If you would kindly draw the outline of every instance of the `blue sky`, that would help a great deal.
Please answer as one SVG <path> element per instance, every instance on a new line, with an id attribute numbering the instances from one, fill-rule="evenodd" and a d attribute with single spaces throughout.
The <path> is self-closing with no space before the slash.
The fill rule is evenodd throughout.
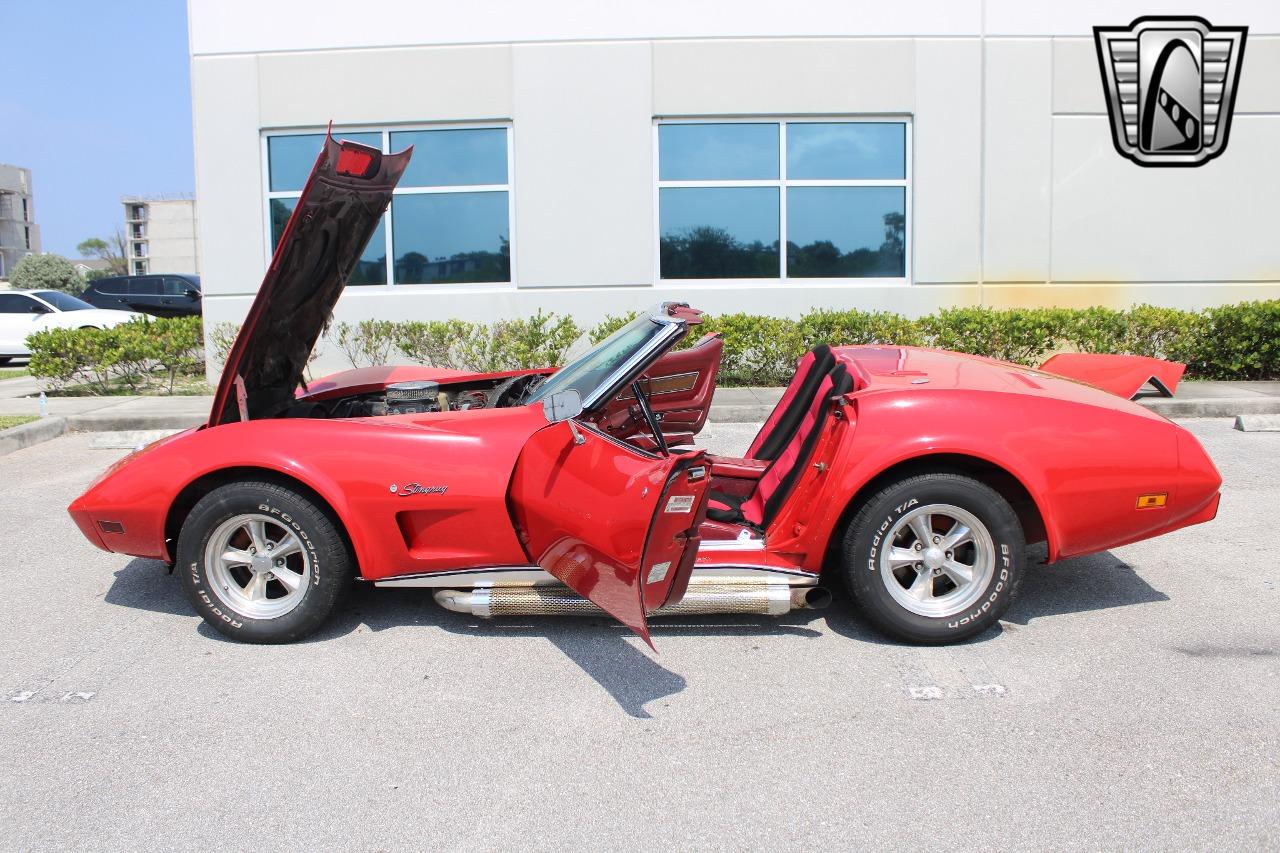
<path id="1" fill-rule="evenodd" d="M 76 258 L 75 244 L 92 235 L 106 239 L 123 220 L 121 195 L 194 191 L 186 0 L 0 0 L 0 27 L 5 43 L 5 85 L 0 88 L 0 161 L 29 168 L 33 174 L 36 221 L 40 225 L 44 250 Z"/>

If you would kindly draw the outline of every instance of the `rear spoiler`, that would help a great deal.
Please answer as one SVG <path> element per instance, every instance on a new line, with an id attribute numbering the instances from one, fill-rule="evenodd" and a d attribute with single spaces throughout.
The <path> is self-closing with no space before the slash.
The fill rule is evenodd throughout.
<path id="1" fill-rule="evenodd" d="M 1063 353 L 1051 357 L 1040 366 L 1040 371 L 1086 383 L 1127 399 L 1135 399 L 1148 384 L 1164 397 L 1172 397 L 1186 368 L 1186 364 L 1142 356 L 1083 353 Z"/>

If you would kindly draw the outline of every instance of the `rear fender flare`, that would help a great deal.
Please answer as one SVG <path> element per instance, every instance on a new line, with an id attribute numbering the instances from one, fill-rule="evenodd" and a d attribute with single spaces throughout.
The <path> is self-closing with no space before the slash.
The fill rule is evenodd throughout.
<path id="1" fill-rule="evenodd" d="M 1043 525 L 1048 552 L 1047 562 L 1056 561 L 1060 540 L 1060 535 L 1051 503 L 1046 499 L 1043 486 L 1037 479 L 1022 475 L 1030 466 L 1011 465 L 1009 460 L 966 444 L 950 443 L 931 443 L 927 449 L 900 449 L 896 452 L 860 462 L 843 482 L 834 503 L 842 509 L 831 515 L 822 536 L 833 547 L 838 547 L 839 529 L 851 519 L 861 504 L 877 490 L 901 477 L 928 470 L 936 462 L 936 470 L 965 473 L 965 461 L 1001 473 L 1016 482 L 1030 499 Z"/>

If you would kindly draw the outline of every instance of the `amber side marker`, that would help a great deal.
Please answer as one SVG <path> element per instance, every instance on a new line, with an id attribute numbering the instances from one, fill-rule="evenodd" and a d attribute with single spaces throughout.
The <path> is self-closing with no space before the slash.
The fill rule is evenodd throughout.
<path id="1" fill-rule="evenodd" d="M 100 520 L 98 523 L 99 528 L 105 533 L 120 534 L 125 534 L 125 529 L 122 523 L 115 521 Z"/>
<path id="2" fill-rule="evenodd" d="M 1167 501 L 1167 493 L 1160 493 L 1156 494 L 1148 494 L 1139 496 L 1137 500 L 1136 509 L 1142 509 L 1161 508 L 1165 506 Z"/>

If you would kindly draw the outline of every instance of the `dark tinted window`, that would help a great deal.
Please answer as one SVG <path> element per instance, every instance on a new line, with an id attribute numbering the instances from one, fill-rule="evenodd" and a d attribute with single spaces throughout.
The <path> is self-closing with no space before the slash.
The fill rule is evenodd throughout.
<path id="1" fill-rule="evenodd" d="M 301 189 L 312 169 L 324 143 L 324 134 L 289 135 L 268 137 L 269 182 L 271 191 L 295 191 Z M 381 149 L 381 133 L 350 133 L 334 132 L 335 139 L 345 139 Z"/>
<path id="2" fill-rule="evenodd" d="M 124 279 L 101 279 L 93 285 L 93 289 L 103 294 L 120 295 L 125 295 L 128 291 L 128 282 Z"/>
<path id="3" fill-rule="evenodd" d="M 189 289 L 194 289 L 192 285 L 181 278 L 167 277 L 163 279 L 162 290 L 164 295 L 169 296 L 186 296 Z"/>
<path id="4" fill-rule="evenodd" d="M 8 314 L 25 313 L 30 313 L 33 306 L 38 303 L 24 295 L 18 294 L 6 294 L 0 293 L 0 313 Z"/>
<path id="5" fill-rule="evenodd" d="M 347 280 L 348 285 L 386 284 L 386 259 L 385 216 L 380 221 L 364 251 Z M 270 200 L 270 207 L 273 253 L 283 234 L 286 225 L 297 203 L 298 198 L 276 198 Z"/>
<path id="6" fill-rule="evenodd" d="M 716 187 L 712 188 L 661 188 L 659 196 L 661 230 L 660 249 L 660 272 L 662 278 L 754 278 L 779 276 L 779 191 L 777 187 Z"/>
<path id="7" fill-rule="evenodd" d="M 133 280 L 130 286 L 130 293 L 133 295 L 161 295 L 161 281 L 159 278 L 147 277 Z"/>
<path id="8" fill-rule="evenodd" d="M 399 151 L 410 145 L 414 145 L 414 154 L 400 182 L 401 187 L 500 184 L 507 183 L 507 153 L 506 130 L 502 128 L 466 129 L 392 132 L 391 137 L 391 151 Z"/>
<path id="9" fill-rule="evenodd" d="M 270 202 L 270 211 L 272 242 L 273 252 L 282 237 L 285 227 L 297 203 L 298 198 L 272 198 Z"/>
<path id="10" fill-rule="evenodd" d="M 58 291 L 36 291 L 35 295 L 62 311 L 91 310 L 94 306 L 76 297 Z"/>
<path id="11" fill-rule="evenodd" d="M 905 273 L 905 189 L 900 187 L 793 187 L 787 189 L 787 257 L 788 275 L 794 277 L 900 277 Z"/>
<path id="12" fill-rule="evenodd" d="M 392 203 L 395 281 L 399 284 L 446 282 L 504 282 L 510 280 L 510 260 L 508 226 L 508 196 L 505 191 L 397 195 Z"/>
<path id="13" fill-rule="evenodd" d="M 667 124 L 659 127 L 659 164 L 661 180 L 700 180 L 777 179 L 779 174 L 779 128 L 777 123 L 761 124 L 736 123 L 710 124 Z"/>
<path id="14" fill-rule="evenodd" d="M 787 126 L 787 179 L 905 179 L 905 123 L 807 123 L 793 122 Z"/>

